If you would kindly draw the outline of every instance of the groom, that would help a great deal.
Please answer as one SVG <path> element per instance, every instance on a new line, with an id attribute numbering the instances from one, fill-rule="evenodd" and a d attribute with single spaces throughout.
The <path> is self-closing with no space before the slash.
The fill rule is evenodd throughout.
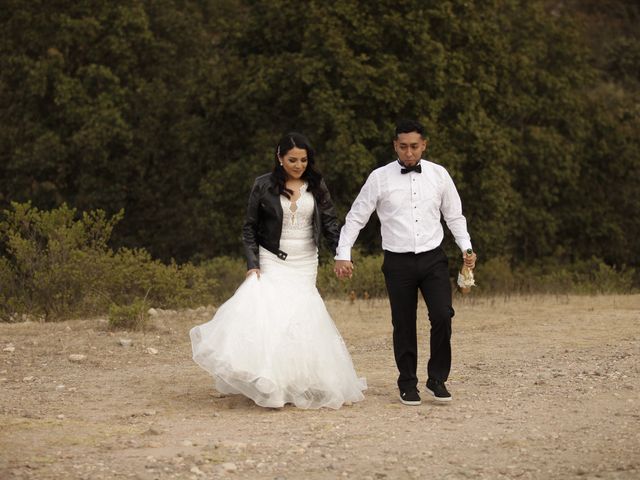
<path id="1" fill-rule="evenodd" d="M 446 402 L 452 399 L 445 385 L 451 368 L 451 320 L 454 314 L 447 258 L 441 246 L 444 234 L 440 219 L 442 215 L 458 246 L 463 252 L 472 248 L 465 218 L 462 214 L 461 201 L 452 179 L 444 167 L 421 158 L 428 145 L 422 125 L 415 121 L 403 120 L 397 124 L 393 143 L 398 159 L 372 172 L 353 203 L 341 232 L 334 270 L 339 277 L 352 276 L 351 250 L 361 229 L 365 226 L 375 209 L 381 223 L 382 247 L 384 251 L 383 271 L 392 313 L 394 355 L 399 374 L 398 383 L 401 402 L 406 405 L 419 405 L 421 400 L 417 386 L 417 338 L 416 334 L 417 294 L 419 289 L 426 303 L 431 324 L 430 341 L 431 356 L 428 362 L 426 389 L 437 401 Z M 465 266 L 475 268 L 476 253 L 463 256 Z"/>

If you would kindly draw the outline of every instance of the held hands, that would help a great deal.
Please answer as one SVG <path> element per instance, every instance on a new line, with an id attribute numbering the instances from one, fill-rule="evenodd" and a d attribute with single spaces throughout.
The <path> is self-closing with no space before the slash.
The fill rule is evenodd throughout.
<path id="1" fill-rule="evenodd" d="M 352 262 L 347 260 L 335 260 L 334 271 L 338 278 L 351 278 L 353 273 L 353 269 L 354 267 Z"/>
<path id="2" fill-rule="evenodd" d="M 251 274 L 255 273 L 258 279 L 260 278 L 260 269 L 249 269 L 246 274 L 246 278 L 248 278 Z"/>

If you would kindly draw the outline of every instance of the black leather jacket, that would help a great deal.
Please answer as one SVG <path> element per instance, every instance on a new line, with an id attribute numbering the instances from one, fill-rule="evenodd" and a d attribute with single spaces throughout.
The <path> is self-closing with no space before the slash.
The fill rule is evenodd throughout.
<path id="1" fill-rule="evenodd" d="M 270 173 L 258 177 L 255 181 L 249 197 L 247 212 L 243 228 L 243 239 L 248 269 L 260 268 L 259 261 L 259 245 L 283 259 L 287 258 L 287 253 L 280 250 L 280 239 L 282 230 L 283 212 L 279 197 Z M 340 234 L 340 228 L 332 201 L 323 179 L 320 186 L 321 192 L 314 194 L 315 202 L 313 221 L 314 242 L 318 245 L 322 233 L 331 251 L 335 254 Z M 323 197 L 323 201 L 318 200 Z"/>

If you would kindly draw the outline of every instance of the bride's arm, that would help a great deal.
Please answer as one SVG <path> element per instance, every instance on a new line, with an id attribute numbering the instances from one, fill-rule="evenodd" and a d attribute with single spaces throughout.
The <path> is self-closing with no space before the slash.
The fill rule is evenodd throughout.
<path id="1" fill-rule="evenodd" d="M 320 185 L 321 198 L 319 207 L 322 233 L 326 240 L 327 244 L 333 255 L 335 255 L 340 235 L 340 227 L 334 205 L 329 191 L 323 178 Z"/>
<path id="2" fill-rule="evenodd" d="M 259 247 L 257 238 L 258 224 L 258 214 L 260 194 L 260 190 L 257 179 L 253 186 L 249 197 L 245 220 L 242 231 L 243 237 L 243 241 L 247 263 L 248 275 L 251 270 L 259 269 Z"/>

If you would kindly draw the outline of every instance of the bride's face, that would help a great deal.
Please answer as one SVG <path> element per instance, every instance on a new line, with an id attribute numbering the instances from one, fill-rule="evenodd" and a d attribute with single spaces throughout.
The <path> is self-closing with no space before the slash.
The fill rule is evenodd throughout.
<path id="1" fill-rule="evenodd" d="M 306 150 L 295 147 L 292 147 L 284 156 L 280 157 L 281 163 L 286 173 L 287 179 L 300 179 L 307 167 L 308 163 L 307 153 Z"/>

